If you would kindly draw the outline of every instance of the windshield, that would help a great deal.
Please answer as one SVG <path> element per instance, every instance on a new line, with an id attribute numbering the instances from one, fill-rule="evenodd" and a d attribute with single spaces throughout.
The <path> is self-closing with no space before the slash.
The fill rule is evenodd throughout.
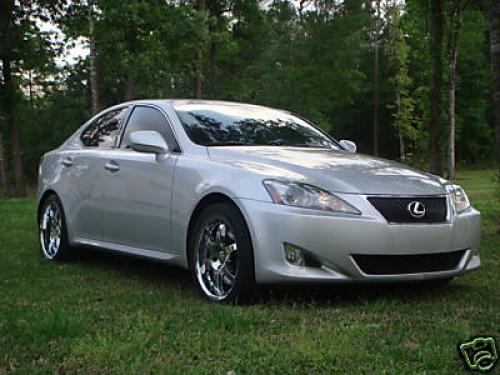
<path id="1" fill-rule="evenodd" d="M 281 111 L 258 106 L 230 104 L 196 104 L 192 103 L 184 104 L 175 103 L 174 107 L 186 132 L 192 141 L 203 146 L 219 146 L 232 145 L 255 146 L 282 146 L 315 147 L 340 150 L 341 148 L 334 140 L 305 121 L 295 116 Z"/>

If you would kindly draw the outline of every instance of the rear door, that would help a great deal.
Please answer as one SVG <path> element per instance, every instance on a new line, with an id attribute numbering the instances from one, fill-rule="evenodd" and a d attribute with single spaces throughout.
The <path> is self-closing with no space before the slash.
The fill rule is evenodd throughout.
<path id="1" fill-rule="evenodd" d="M 103 197 L 101 204 L 102 219 L 101 226 L 104 240 L 115 244 L 124 245 L 147 250 L 162 251 L 169 251 L 170 245 L 170 222 L 172 190 L 173 186 L 176 160 L 180 151 L 168 121 L 162 110 L 154 106 L 144 105 L 136 105 L 132 110 L 119 142 L 119 147 L 113 150 L 105 161 L 105 171 L 102 179 Z M 170 152 L 164 155 L 157 155 L 150 153 L 137 152 L 131 149 L 129 136 L 132 131 L 154 130 L 162 134 L 169 147 Z"/>
<path id="2" fill-rule="evenodd" d="M 103 197 L 102 177 L 105 172 L 104 166 L 109 154 L 115 146 L 129 107 L 121 107 L 113 109 L 102 114 L 89 124 L 82 133 L 81 138 L 83 145 L 81 149 L 68 151 L 63 158 L 62 163 L 67 171 L 69 180 L 67 196 L 71 197 L 71 202 L 67 212 L 71 221 L 75 239 L 86 239 L 101 240 L 103 236 L 101 228 L 102 215 L 101 208 Z"/>

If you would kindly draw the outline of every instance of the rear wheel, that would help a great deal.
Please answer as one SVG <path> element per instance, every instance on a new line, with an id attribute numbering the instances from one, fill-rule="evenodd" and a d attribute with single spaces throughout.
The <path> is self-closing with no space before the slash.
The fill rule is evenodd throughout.
<path id="1" fill-rule="evenodd" d="M 64 212 L 59 199 L 54 193 L 45 198 L 41 206 L 39 220 L 39 235 L 40 249 L 42 254 L 46 259 L 53 260 L 63 260 L 68 258 L 70 250 L 69 247 Z"/>
<path id="2" fill-rule="evenodd" d="M 236 207 L 227 203 L 217 203 L 205 208 L 195 222 L 193 234 L 189 240 L 190 244 L 190 269 L 199 292 L 209 301 L 234 303 L 250 301 L 255 292 L 255 285 L 253 251 L 249 232 L 243 217 Z"/>

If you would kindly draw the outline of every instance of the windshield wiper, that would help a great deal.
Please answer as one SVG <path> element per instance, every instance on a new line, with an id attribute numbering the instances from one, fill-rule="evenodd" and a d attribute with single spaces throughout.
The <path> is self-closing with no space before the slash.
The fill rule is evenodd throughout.
<path id="1" fill-rule="evenodd" d="M 282 145 L 284 146 L 293 147 L 297 147 L 314 148 L 330 149 L 332 148 L 323 145 L 311 144 L 292 144 L 288 145 Z"/>
<path id="2" fill-rule="evenodd" d="M 276 141 L 278 142 L 270 142 L 267 144 L 258 144 L 249 142 L 235 141 L 225 141 L 221 142 L 215 142 L 206 144 L 204 145 L 208 147 L 223 146 L 269 146 L 292 147 L 316 148 L 329 149 L 335 149 L 333 148 L 322 145 L 310 144 L 289 144 L 282 142 Z"/>
<path id="3" fill-rule="evenodd" d="M 252 146 L 256 144 L 252 143 L 251 143 L 239 141 L 226 141 L 222 142 L 217 142 L 209 143 L 204 146 L 206 146 L 210 147 L 211 146 Z"/>

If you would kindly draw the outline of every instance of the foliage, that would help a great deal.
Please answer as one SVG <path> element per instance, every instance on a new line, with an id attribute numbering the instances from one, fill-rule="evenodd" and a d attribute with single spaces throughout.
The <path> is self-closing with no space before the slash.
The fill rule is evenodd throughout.
<path id="1" fill-rule="evenodd" d="M 194 96 L 198 52 L 201 47 L 203 84 L 203 96 L 208 99 L 236 100 L 284 108 L 308 118 L 338 138 L 350 138 L 356 141 L 361 152 L 372 153 L 373 93 L 373 33 L 375 16 L 372 2 L 364 0 L 308 1 L 206 0 L 206 12 L 196 11 L 195 1 L 179 0 L 164 1 L 154 0 L 93 0 L 94 9 L 99 101 L 100 109 L 131 98 L 189 98 Z M 20 132 L 23 161 L 27 176 L 34 182 L 37 161 L 43 153 L 57 146 L 90 116 L 89 57 L 78 58 L 75 64 L 61 65 L 63 46 L 50 32 L 42 32 L 40 27 L 48 22 L 63 31 L 65 47 L 89 36 L 89 1 L 32 1 L 16 5 L 16 16 L 20 21 L 13 39 L 0 39 L 0 47 L 16 56 L 13 72 L 16 86 L 15 111 Z M 431 77 L 429 46 L 429 2 L 425 0 L 384 1 L 383 26 L 380 61 L 380 152 L 383 157 L 400 158 L 400 132 L 411 163 L 424 163 L 427 159 L 427 126 L 430 116 L 428 97 Z M 492 104 L 489 95 L 491 81 L 489 77 L 488 24 L 485 10 L 474 5 L 467 8 L 460 31 L 457 77 L 457 161 L 470 164 L 489 164 L 494 154 Z M 0 126 L 6 149 L 11 150 L 3 108 L 0 114 Z M 447 123 L 446 96 L 443 92 L 443 126 Z M 10 150 L 7 154 L 9 164 L 12 157 Z"/>

